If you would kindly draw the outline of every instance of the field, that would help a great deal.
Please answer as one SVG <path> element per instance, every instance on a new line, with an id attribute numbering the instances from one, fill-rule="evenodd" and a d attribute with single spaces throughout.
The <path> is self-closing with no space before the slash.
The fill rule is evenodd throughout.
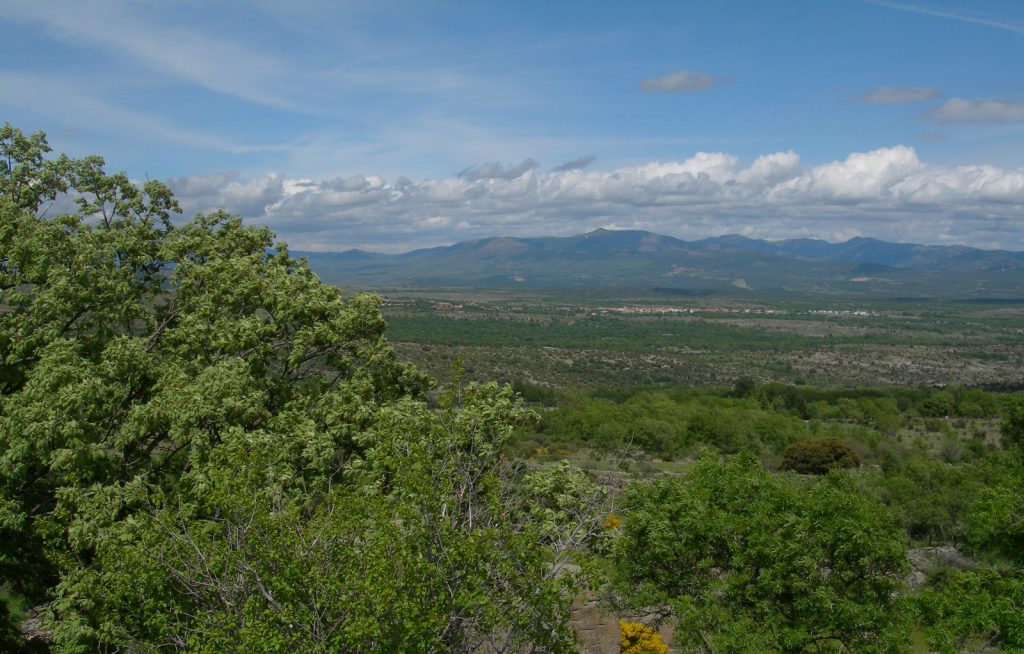
<path id="1" fill-rule="evenodd" d="M 383 292 L 390 337 L 402 357 L 414 361 L 441 379 L 449 377 L 452 361 L 460 358 L 469 377 L 560 387 L 573 386 L 675 384 L 729 386 L 742 375 L 758 381 L 825 386 L 889 385 L 939 387 L 955 385 L 1003 390 L 1024 389 L 1024 304 L 1016 303 L 767 298 L 756 301 L 727 296 L 689 297 L 597 291 L 587 293 L 426 290 Z"/>

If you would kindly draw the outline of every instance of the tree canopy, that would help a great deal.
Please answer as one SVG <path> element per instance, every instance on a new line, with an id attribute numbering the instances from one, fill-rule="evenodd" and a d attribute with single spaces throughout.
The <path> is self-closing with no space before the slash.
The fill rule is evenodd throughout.
<path id="1" fill-rule="evenodd" d="M 782 460 L 779 467 L 783 470 L 789 470 L 803 474 L 815 474 L 820 475 L 827 474 L 830 470 L 856 467 L 859 463 L 859 457 L 853 449 L 839 438 L 832 437 L 820 439 L 812 439 L 791 444 L 784 450 Z"/>
<path id="2" fill-rule="evenodd" d="M 558 575 L 572 544 L 561 525 L 540 526 L 527 518 L 527 499 L 546 492 L 500 455 L 513 426 L 533 419 L 507 388 L 469 385 L 432 408 L 425 394 L 434 382 L 411 365 L 398 362 L 385 338 L 378 296 L 346 296 L 320 280 L 265 228 L 246 226 L 239 217 L 216 211 L 176 226 L 170 219 L 179 209 L 169 189 L 160 182 L 133 183 L 125 174 L 107 175 L 101 158 L 51 157 L 43 134 L 26 135 L 8 125 L 0 133 L 0 477 L 0 587 L 39 608 L 54 651 L 471 651 L 488 642 L 497 652 L 529 647 L 560 652 L 572 644 L 564 623 L 572 575 Z M 75 198 L 77 212 L 47 217 L 55 199 Z M 7 648 L 28 647 L 7 624 Z"/>

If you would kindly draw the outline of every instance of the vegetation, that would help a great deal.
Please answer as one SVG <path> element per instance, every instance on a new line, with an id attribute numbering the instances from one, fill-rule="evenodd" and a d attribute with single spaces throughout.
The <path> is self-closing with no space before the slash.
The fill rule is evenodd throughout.
<path id="1" fill-rule="evenodd" d="M 823 475 L 834 469 L 856 468 L 860 462 L 859 457 L 853 449 L 840 439 L 834 438 L 814 439 L 791 444 L 785 450 L 779 467 L 783 470 L 788 470 L 802 474 Z"/>
<path id="2" fill-rule="evenodd" d="M 433 382 L 412 366 L 398 362 L 386 341 L 377 296 L 346 297 L 322 283 L 265 229 L 245 227 L 239 218 L 216 212 L 172 228 L 173 197 L 159 181 L 137 187 L 123 175 L 105 175 L 101 159 L 45 159 L 46 139 L 7 127 L 0 133 L 0 281 L 2 285 L 0 407 L 0 586 L 38 610 L 53 651 L 474 651 L 484 642 L 515 649 L 527 643 L 548 651 L 566 651 L 572 642 L 564 621 L 574 577 L 559 573 L 578 544 L 554 515 L 544 524 L 529 517 L 546 490 L 500 454 L 514 427 L 532 420 L 506 387 L 470 385 L 451 392 L 431 409 L 424 394 Z M 78 196 L 79 213 L 43 218 L 43 204 L 68 190 Z M 10 651 L 31 645 L 20 638 L 5 600 L 4 646 Z M 589 524 L 575 511 L 573 525 Z"/>
<path id="3" fill-rule="evenodd" d="M 631 622 L 620 620 L 619 625 L 621 643 L 620 648 L 621 654 L 667 654 L 668 646 L 663 642 L 657 630 L 641 623 Z"/>
<path id="4" fill-rule="evenodd" d="M 574 651 L 570 604 L 585 589 L 619 612 L 622 652 L 666 652 L 656 627 L 671 622 L 679 652 L 891 652 L 908 650 L 912 632 L 935 652 L 1024 648 L 1024 452 L 1024 396 L 965 386 L 922 384 L 922 368 L 907 372 L 914 385 L 863 386 L 855 373 L 838 385 L 796 383 L 829 378 L 802 364 L 849 366 L 880 351 L 991 363 L 985 375 L 1021 375 L 1018 308 L 881 305 L 870 329 L 853 316 L 823 318 L 796 302 L 752 321 L 730 312 L 705 316 L 602 314 L 603 296 L 582 297 L 580 305 L 511 305 L 508 295 L 473 308 L 417 299 L 390 308 L 403 351 L 448 376 L 453 355 L 477 343 L 443 388 L 390 346 L 379 295 L 343 293 L 324 284 L 267 231 L 220 212 L 172 222 L 178 207 L 166 185 L 104 173 L 102 159 L 50 156 L 45 138 L 4 126 L 0 139 L 0 650 L 15 652 L 368 652 Z M 514 388 L 479 379 L 502 365 Z M 701 385 L 676 384 L 691 367 L 700 371 Z M 72 198 L 76 212 L 58 212 Z"/>
<path id="5" fill-rule="evenodd" d="M 874 501 L 854 493 L 849 480 L 837 476 L 816 482 L 768 473 L 754 457 L 744 456 L 725 464 L 706 457 L 682 480 L 662 480 L 632 488 L 625 498 L 623 536 L 617 547 L 618 587 L 628 603 L 640 606 L 668 606 L 678 624 L 677 639 L 691 651 L 736 652 L 802 652 L 833 644 L 852 651 L 899 651 L 904 644 L 907 630 L 898 598 L 907 564 L 905 536 L 896 528 L 892 516 Z"/>
<path id="6" fill-rule="evenodd" d="M 975 495 L 967 517 L 966 540 L 976 554 L 994 561 L 995 565 L 959 570 L 940 570 L 931 584 L 912 599 L 920 621 L 927 626 L 930 643 L 941 652 L 958 652 L 968 648 L 998 648 L 1005 651 L 1020 651 L 1024 646 L 1024 520 L 1024 473 L 1020 460 L 1016 459 L 995 479 L 991 480 Z"/>
<path id="7" fill-rule="evenodd" d="M 1006 576 L 990 570 L 978 572 L 951 572 L 935 580 L 932 585 L 915 597 L 915 608 L 920 621 L 928 625 L 929 644 L 937 651 L 950 654 L 965 651 L 978 651 L 987 648 L 996 648 L 1006 651 L 1020 651 L 1024 646 L 1024 583 L 1019 576 Z"/>
<path id="8" fill-rule="evenodd" d="M 919 300 L 853 299 L 839 296 L 790 298 L 765 295 L 670 295 L 651 290 L 556 290 L 476 291 L 400 289 L 388 292 L 384 311 L 397 352 L 437 375 L 445 373 L 452 358 L 463 358 L 470 378 L 524 381 L 558 387 L 671 384 L 731 387 L 738 378 L 824 388 L 839 386 L 967 387 L 1012 390 L 1024 388 L 1024 335 L 1019 330 L 1024 304 Z"/>
<path id="9" fill-rule="evenodd" d="M 1008 404 L 1004 419 L 1002 425 L 1002 432 L 1004 440 L 1009 444 L 1016 447 L 1024 448 L 1024 398 L 1017 397 L 1012 399 Z"/>

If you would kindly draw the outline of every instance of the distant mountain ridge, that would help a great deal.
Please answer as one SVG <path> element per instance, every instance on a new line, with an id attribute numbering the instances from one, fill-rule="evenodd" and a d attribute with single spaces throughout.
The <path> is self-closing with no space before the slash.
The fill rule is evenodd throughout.
<path id="1" fill-rule="evenodd" d="M 734 248 L 783 254 L 811 260 L 877 264 L 899 268 L 931 270 L 953 265 L 960 269 L 983 270 L 1002 270 L 1006 265 L 1018 270 L 1024 270 L 1024 253 L 1002 250 L 986 250 L 959 245 L 941 246 L 891 242 L 865 237 L 855 237 L 843 242 L 833 243 L 822 240 L 802 238 L 777 241 L 752 240 L 736 234 L 693 242 L 698 243 L 728 242 Z"/>
<path id="2" fill-rule="evenodd" d="M 438 286 L 469 287 L 578 287 L 683 288 L 709 291 L 766 290 L 775 292 L 936 295 L 1011 297 L 1024 296 L 1024 264 L 1024 252 L 889 242 L 860 236 L 840 243 L 805 238 L 776 241 L 757 240 L 735 234 L 690 241 L 645 231 L 600 229 L 569 237 L 491 237 L 397 254 L 383 254 L 357 250 L 335 253 L 304 253 L 314 270 L 328 282 L 351 287 Z"/>

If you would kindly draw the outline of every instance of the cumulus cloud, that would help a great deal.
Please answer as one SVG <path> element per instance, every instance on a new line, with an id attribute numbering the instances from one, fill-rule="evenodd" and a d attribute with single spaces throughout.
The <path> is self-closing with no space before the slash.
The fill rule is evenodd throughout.
<path id="1" fill-rule="evenodd" d="M 802 174 L 782 182 L 770 190 L 774 197 L 799 201 L 815 200 L 834 203 L 883 201 L 888 196 L 893 196 L 900 184 L 912 179 L 925 168 L 912 148 L 903 145 L 890 148 L 884 148 L 865 153 L 853 153 L 843 162 L 834 162 L 809 169 Z"/>
<path id="2" fill-rule="evenodd" d="M 221 208 L 246 216 L 265 215 L 267 208 L 285 195 L 294 194 L 319 186 L 307 180 L 285 180 L 279 175 L 272 173 L 244 181 L 240 180 L 235 172 L 223 172 L 209 176 L 195 176 L 171 178 L 167 182 L 183 203 L 183 208 L 189 213 L 206 212 Z"/>
<path id="3" fill-rule="evenodd" d="M 563 172 L 573 170 L 581 170 L 585 168 L 596 160 L 596 157 L 592 155 L 587 155 L 564 163 L 558 166 L 553 169 L 554 172 Z"/>
<path id="4" fill-rule="evenodd" d="M 1024 100 L 1012 100 L 991 98 L 987 99 L 971 99 L 951 98 L 944 103 L 926 113 L 926 116 L 940 123 L 960 123 L 993 124 L 1024 123 Z"/>
<path id="5" fill-rule="evenodd" d="M 869 104 L 900 104 L 921 102 L 939 98 L 941 94 L 936 87 L 910 87 L 888 86 L 879 86 L 863 94 L 860 98 L 861 102 Z"/>
<path id="6" fill-rule="evenodd" d="M 471 167 L 456 176 L 415 182 L 404 177 L 390 183 L 380 177 L 363 175 L 327 180 L 285 179 L 275 173 L 244 181 L 231 174 L 171 179 L 170 184 L 189 211 L 223 207 L 259 224 L 267 224 L 298 250 L 342 250 L 355 247 L 380 251 L 399 251 L 488 236 L 566 235 L 604 226 L 647 229 L 689 239 L 734 232 L 765 238 L 814 237 L 836 239 L 845 234 L 860 233 L 893 240 L 960 243 L 1021 249 L 1023 227 L 1018 219 L 1024 209 L 1024 169 L 1008 170 L 992 166 L 938 166 L 922 162 L 913 148 L 899 145 L 847 155 L 846 159 L 804 167 L 797 152 L 769 153 L 746 162 L 726 152 L 702 152 L 678 161 L 654 162 L 605 170 L 583 170 L 577 166 L 541 173 L 531 159 L 515 166 L 489 163 Z"/>
<path id="7" fill-rule="evenodd" d="M 641 83 L 641 90 L 649 92 L 667 92 L 671 93 L 704 91 L 716 85 L 721 85 L 729 82 L 729 79 L 694 70 L 684 69 L 659 77 L 644 79 Z"/>

